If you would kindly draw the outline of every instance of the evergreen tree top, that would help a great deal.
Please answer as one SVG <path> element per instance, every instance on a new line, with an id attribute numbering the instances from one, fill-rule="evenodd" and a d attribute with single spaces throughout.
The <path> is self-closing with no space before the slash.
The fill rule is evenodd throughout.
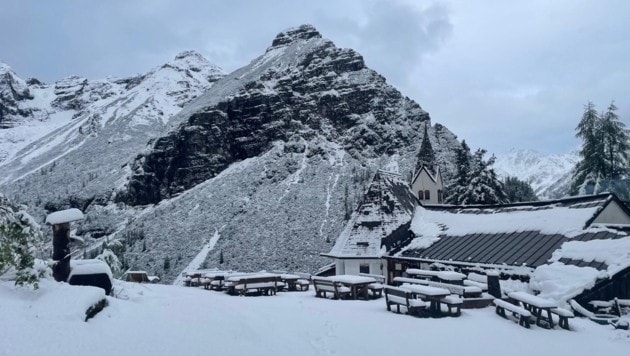
<path id="1" fill-rule="evenodd" d="M 423 140 L 420 149 L 418 156 L 417 161 L 414 172 L 415 176 L 423 166 L 427 168 L 432 175 L 436 176 L 435 165 L 435 153 L 432 147 L 428 133 L 428 124 L 425 123 Z"/>

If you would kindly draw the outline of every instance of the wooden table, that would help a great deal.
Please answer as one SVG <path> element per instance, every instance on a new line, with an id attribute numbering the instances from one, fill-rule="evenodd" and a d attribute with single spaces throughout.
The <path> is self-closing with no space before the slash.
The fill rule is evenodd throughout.
<path id="1" fill-rule="evenodd" d="M 402 286 L 402 288 L 406 289 L 418 296 L 422 299 L 430 302 L 430 315 L 437 316 L 441 314 L 440 305 L 440 300 L 445 297 L 451 294 L 449 290 L 441 288 L 421 285 L 410 284 Z"/>
<path id="2" fill-rule="evenodd" d="M 540 322 L 543 321 L 547 322 L 550 328 L 554 328 L 554 324 L 551 313 L 551 310 L 558 307 L 554 301 L 543 298 L 524 292 L 512 292 L 507 294 L 509 297 L 522 303 L 524 308 L 530 311 L 536 318 L 536 325 L 543 326 Z"/>
<path id="3" fill-rule="evenodd" d="M 300 277 L 300 276 L 292 274 L 281 274 L 280 277 L 282 281 L 286 284 L 288 292 L 289 291 L 296 291 L 297 289 L 296 287 L 297 281 Z"/>
<path id="4" fill-rule="evenodd" d="M 369 298 L 368 293 L 368 286 L 372 283 L 377 283 L 376 279 L 369 277 L 360 276 L 352 275 L 338 275 L 329 277 L 332 280 L 350 288 L 351 290 L 351 295 L 352 299 L 357 299 L 361 297 L 366 300 L 370 299 Z"/>

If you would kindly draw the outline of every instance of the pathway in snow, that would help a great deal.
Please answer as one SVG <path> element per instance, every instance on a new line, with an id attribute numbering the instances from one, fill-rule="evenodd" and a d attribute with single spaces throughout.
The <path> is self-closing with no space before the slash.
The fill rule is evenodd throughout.
<path id="1" fill-rule="evenodd" d="M 213 249 L 219 239 L 220 235 L 216 228 L 213 236 L 205 246 L 201 250 L 197 255 L 188 265 L 181 273 L 180 272 L 175 280 L 174 279 L 173 285 L 183 285 L 183 278 L 182 273 L 186 271 L 189 271 L 198 269 L 206 258 L 208 253 Z"/>

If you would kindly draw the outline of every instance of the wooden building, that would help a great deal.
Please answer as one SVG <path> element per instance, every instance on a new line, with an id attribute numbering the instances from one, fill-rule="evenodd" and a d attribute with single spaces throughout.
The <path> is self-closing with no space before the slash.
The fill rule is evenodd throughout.
<path id="1" fill-rule="evenodd" d="M 503 277 L 518 278 L 529 283 L 533 290 L 547 283 L 555 283 L 565 289 L 566 297 L 579 297 L 589 293 L 594 298 L 628 298 L 628 287 L 630 260 L 630 210 L 612 193 L 548 201 L 489 206 L 420 206 L 416 211 L 409 230 L 411 237 L 408 244 L 393 249 L 383 256 L 387 263 L 388 279 L 403 275 L 407 268 L 429 269 L 437 266 L 453 268 L 463 272 L 493 270 L 499 270 Z M 582 276 L 581 281 L 568 282 L 575 273 Z M 584 278 L 587 274 L 593 278 Z"/>

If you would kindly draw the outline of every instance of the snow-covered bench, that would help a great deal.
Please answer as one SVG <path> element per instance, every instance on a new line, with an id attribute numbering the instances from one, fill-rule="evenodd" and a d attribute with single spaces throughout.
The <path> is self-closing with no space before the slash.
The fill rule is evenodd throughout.
<path id="1" fill-rule="evenodd" d="M 506 309 L 511 312 L 513 315 L 518 317 L 518 321 L 519 325 L 530 328 L 530 319 L 532 315 L 529 311 L 521 307 L 500 299 L 495 299 L 494 303 L 496 307 L 496 313 L 502 317 L 507 318 L 505 311 Z"/>
<path id="2" fill-rule="evenodd" d="M 463 303 L 463 302 L 462 298 L 456 295 L 450 295 L 441 299 L 440 302 L 441 303 L 447 306 L 448 310 L 448 314 L 458 316 L 461 314 L 461 307 Z M 453 309 L 455 309 L 455 313 L 453 313 Z"/>
<path id="3" fill-rule="evenodd" d="M 280 280 L 280 276 L 260 276 L 258 277 L 242 277 L 237 280 L 239 281 L 233 281 L 234 292 L 240 295 L 244 295 L 251 292 L 257 292 L 261 293 L 265 295 L 275 295 L 278 289 L 285 285 Z"/>
<path id="4" fill-rule="evenodd" d="M 555 309 L 551 309 L 551 313 L 556 315 L 560 318 L 559 319 L 558 325 L 562 328 L 569 330 L 569 326 L 568 319 L 570 318 L 574 318 L 574 314 L 570 311 L 562 308 L 553 308 Z"/>
<path id="5" fill-rule="evenodd" d="M 400 313 L 400 307 L 402 306 L 406 308 L 406 313 L 412 315 L 418 315 L 420 311 L 426 308 L 430 305 L 429 303 L 413 297 L 413 292 L 403 288 L 390 286 L 385 286 L 384 290 L 387 309 L 389 311 L 391 311 L 391 306 L 396 304 L 397 313 Z"/>
<path id="6" fill-rule="evenodd" d="M 321 278 L 313 278 L 312 280 L 316 293 L 316 297 L 326 297 L 326 293 L 333 293 L 333 299 L 340 299 L 349 296 L 351 292 L 351 289 L 329 279 Z"/>

